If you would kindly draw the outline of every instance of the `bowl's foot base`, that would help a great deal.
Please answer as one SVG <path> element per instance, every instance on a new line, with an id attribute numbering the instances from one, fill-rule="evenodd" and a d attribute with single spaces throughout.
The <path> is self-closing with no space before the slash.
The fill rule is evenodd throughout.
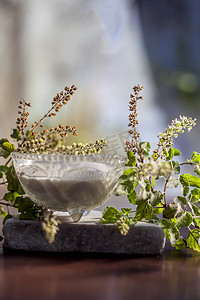
<path id="1" fill-rule="evenodd" d="M 73 220 L 74 222 L 78 222 L 81 218 L 83 214 L 84 213 L 76 213 L 70 216 Z"/>
<path id="2" fill-rule="evenodd" d="M 58 220 L 63 223 L 64 222 L 74 222 L 73 219 L 69 214 L 70 213 L 65 212 L 61 212 L 55 211 L 53 214 L 53 216 L 55 216 L 57 220 Z"/>
<path id="3" fill-rule="evenodd" d="M 86 207 L 74 207 L 70 209 L 68 209 L 68 212 L 70 216 L 73 220 L 74 222 L 78 222 L 80 220 L 84 213 L 86 209 L 84 208 Z"/>
<path id="4" fill-rule="evenodd" d="M 69 210 L 67 211 L 69 212 L 65 212 L 55 211 L 53 214 L 56 218 L 62 222 L 78 222 L 81 218 L 83 215 L 87 215 L 90 212 L 85 210 L 84 208 L 73 208 Z"/>

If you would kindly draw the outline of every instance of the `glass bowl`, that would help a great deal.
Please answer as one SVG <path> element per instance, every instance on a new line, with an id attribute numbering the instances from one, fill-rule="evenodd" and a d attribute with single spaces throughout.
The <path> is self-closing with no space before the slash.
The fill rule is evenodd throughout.
<path id="1" fill-rule="evenodd" d="M 26 194 L 30 197 L 32 201 L 49 209 L 62 212 L 68 212 L 75 222 L 79 221 L 84 212 L 88 212 L 92 209 L 96 208 L 107 201 L 116 186 L 118 177 L 121 175 L 127 157 L 115 155 L 114 156 L 97 154 L 93 155 L 82 155 L 46 154 L 29 154 L 12 152 L 12 156 L 13 164 L 21 184 Z"/>

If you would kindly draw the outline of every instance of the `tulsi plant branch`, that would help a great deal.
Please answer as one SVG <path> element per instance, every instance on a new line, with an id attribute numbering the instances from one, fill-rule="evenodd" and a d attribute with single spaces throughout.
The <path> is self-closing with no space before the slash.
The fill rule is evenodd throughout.
<path id="1" fill-rule="evenodd" d="M 140 135 L 137 129 L 138 122 L 137 117 L 137 101 L 144 99 L 140 95 L 143 88 L 140 84 L 133 88 L 133 92 L 130 96 L 129 108 L 130 112 L 129 117 L 129 123 L 131 138 L 126 141 L 127 162 L 124 173 L 120 176 L 118 186 L 115 191 L 116 196 L 126 195 L 133 208 L 123 208 L 119 211 L 113 207 L 106 207 L 104 211 L 100 222 L 105 223 L 116 223 L 122 235 L 128 234 L 130 226 L 134 225 L 139 221 L 157 224 L 163 229 L 172 246 L 178 249 L 190 248 L 196 251 L 200 252 L 200 154 L 194 151 L 190 159 L 180 162 L 175 158 L 181 154 L 179 150 L 173 147 L 173 140 L 186 130 L 189 132 L 196 124 L 196 120 L 189 117 L 181 116 L 173 120 L 166 130 L 158 134 L 158 143 L 156 149 L 152 151 L 150 142 L 139 142 Z M 179 188 L 181 188 L 181 195 L 178 189 L 174 198 L 167 198 L 167 192 L 168 188 Z M 192 166 L 192 172 L 183 174 L 182 167 L 188 165 Z M 181 237 L 180 229 L 185 227 L 188 231 L 187 238 Z M 163 184 L 163 188 L 159 189 L 160 184 Z"/>
<path id="2" fill-rule="evenodd" d="M 53 128 L 43 130 L 39 132 L 38 128 L 42 129 L 44 127 L 43 123 L 45 119 L 55 117 L 62 107 L 66 105 L 71 99 L 77 89 L 77 88 L 74 84 L 70 87 L 66 86 L 63 91 L 62 91 L 55 96 L 51 102 L 51 106 L 47 113 L 45 113 L 43 117 L 33 123 L 30 129 L 29 127 L 28 120 L 29 114 L 28 110 L 31 106 L 31 102 L 26 102 L 24 98 L 20 99 L 18 107 L 18 115 L 15 128 L 10 136 L 14 140 L 11 142 L 6 138 L 0 139 L 0 156 L 4 158 L 6 161 L 4 165 L 0 165 L 0 185 L 6 185 L 7 190 L 0 204 L 0 213 L 4 219 L 2 224 L 5 224 L 6 220 L 13 217 L 9 212 L 4 211 L 3 206 L 17 208 L 19 215 L 19 219 L 38 220 L 42 221 L 42 226 L 45 232 L 46 239 L 51 243 L 52 243 L 59 228 L 59 222 L 53 215 L 53 211 L 49 211 L 47 208 L 36 205 L 30 198 L 26 196 L 24 191 L 19 181 L 12 163 L 11 154 L 13 152 L 30 153 L 47 153 L 54 154 L 58 153 L 74 155 L 83 155 L 96 153 L 100 153 L 102 148 L 107 144 L 102 138 L 102 140 L 85 144 L 79 143 L 75 143 L 66 146 L 65 140 L 70 133 L 74 136 L 77 136 L 76 128 L 73 126 L 59 124 Z"/>

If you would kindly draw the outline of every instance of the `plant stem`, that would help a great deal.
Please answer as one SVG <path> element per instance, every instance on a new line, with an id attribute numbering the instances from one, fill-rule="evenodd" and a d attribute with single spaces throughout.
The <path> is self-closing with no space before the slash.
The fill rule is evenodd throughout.
<path id="1" fill-rule="evenodd" d="M 151 192 L 154 192 L 154 189 L 152 185 L 152 177 L 150 175 L 149 180 L 149 181 L 151 185 Z"/>
<path id="2" fill-rule="evenodd" d="M 10 203 L 5 203 L 1 201 L 0 200 L 0 205 L 4 205 L 8 207 L 8 206 L 10 207 L 19 208 L 17 206 L 9 204 Z M 0 199 L 3 200 L 5 199 Z"/>
<path id="3" fill-rule="evenodd" d="M 189 161 L 185 162 L 179 164 L 180 166 L 185 165 L 193 165 L 191 166 L 196 165 L 196 163 Z"/>
<path id="4" fill-rule="evenodd" d="M 28 135 L 25 139 L 26 141 L 28 138 L 38 126 L 52 111 L 53 110 L 55 109 L 58 104 L 58 100 L 50 109 L 38 122 L 37 121 L 34 127 L 33 127 Z"/>
<path id="5" fill-rule="evenodd" d="M 189 205 L 187 203 L 184 208 L 184 211 L 182 212 L 186 212 L 187 209 Z"/>
<path id="6" fill-rule="evenodd" d="M 160 159 L 161 154 L 162 154 L 166 147 L 166 142 L 162 147 L 159 153 L 157 153 L 156 162 L 158 159 L 159 157 Z M 159 149 L 158 147 L 157 151 Z"/>
<path id="7" fill-rule="evenodd" d="M 164 190 L 164 199 L 165 207 L 167 205 L 166 194 L 167 185 L 171 176 L 171 174 L 169 175 L 168 176 L 165 183 Z"/>
<path id="8" fill-rule="evenodd" d="M 12 159 L 11 156 L 5 164 L 5 166 L 7 166 L 11 160 Z"/>
<path id="9" fill-rule="evenodd" d="M 7 181 L 5 182 L 0 183 L 0 185 L 3 185 L 7 183 Z"/>
<path id="10" fill-rule="evenodd" d="M 24 98 L 21 98 L 24 101 L 24 105 L 23 105 L 23 114 L 22 114 L 23 116 L 25 115 L 26 109 L 25 109 L 26 106 L 25 106 L 25 99 Z M 23 124 L 23 127 L 22 127 L 22 134 L 23 134 L 23 138 L 25 138 L 24 128 L 25 129 L 25 123 L 24 122 L 22 124 Z M 23 120 L 24 121 L 24 120 Z"/>

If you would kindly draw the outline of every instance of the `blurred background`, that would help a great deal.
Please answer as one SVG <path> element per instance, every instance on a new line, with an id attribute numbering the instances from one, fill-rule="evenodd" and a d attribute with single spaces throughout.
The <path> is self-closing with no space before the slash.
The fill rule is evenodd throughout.
<path id="1" fill-rule="evenodd" d="M 0 0 L 0 137 L 7 137 L 15 126 L 18 100 L 22 97 L 33 104 L 30 113 L 30 124 L 39 119 L 50 107 L 52 98 L 67 85 L 75 84 L 78 88 L 70 103 L 67 104 L 52 123 L 46 124 L 48 128 L 57 123 L 66 123 L 70 125 L 75 125 L 79 134 L 73 141 L 91 141 L 101 137 L 108 140 L 107 154 L 124 154 L 124 142 L 127 136 L 128 110 L 129 95 L 133 86 L 139 83 L 144 86 L 144 101 L 140 103 L 139 112 L 140 128 L 142 139 L 152 141 L 153 147 L 157 143 L 156 135 L 165 128 L 172 118 L 184 115 L 199 118 L 200 98 L 200 0 L 94 0 L 34 0 Z M 191 156 L 194 147 L 198 153 L 200 147 L 199 134 L 199 125 L 189 134 L 185 134 L 177 141 L 175 146 L 180 147 L 184 157 Z"/>

